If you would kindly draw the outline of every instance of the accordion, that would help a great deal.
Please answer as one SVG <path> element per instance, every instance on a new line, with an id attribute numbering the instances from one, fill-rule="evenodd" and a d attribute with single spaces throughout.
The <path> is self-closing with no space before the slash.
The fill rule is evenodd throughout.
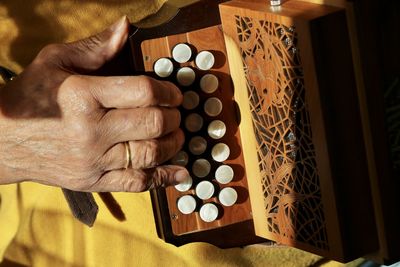
<path id="1" fill-rule="evenodd" d="M 148 29 L 132 28 L 129 51 L 131 60 L 130 71 L 174 82 L 181 89 L 184 96 L 181 112 L 186 141 L 181 151 L 172 159 L 170 163 L 185 166 L 191 174 L 191 180 L 174 187 L 152 190 L 151 196 L 158 235 L 167 242 L 177 245 L 198 241 L 207 242 L 223 248 L 266 242 L 288 245 L 339 261 L 348 261 L 361 256 L 369 256 L 382 262 L 398 257 L 399 253 L 390 248 L 393 242 L 390 233 L 399 236 L 397 227 L 392 227 L 398 220 L 397 214 L 391 223 L 386 218 L 394 209 L 384 207 L 391 200 L 384 200 L 383 192 L 397 187 L 399 182 L 389 189 L 393 178 L 381 173 L 376 158 L 387 152 L 385 147 L 376 151 L 375 135 L 368 131 L 375 124 L 368 105 L 373 94 L 363 87 L 363 69 L 360 62 L 353 8 L 351 4 L 340 1 L 335 5 L 325 5 L 311 1 L 285 1 L 281 6 L 271 6 L 265 1 L 235 1 L 201 1 L 181 9 L 176 16 L 163 25 Z"/>

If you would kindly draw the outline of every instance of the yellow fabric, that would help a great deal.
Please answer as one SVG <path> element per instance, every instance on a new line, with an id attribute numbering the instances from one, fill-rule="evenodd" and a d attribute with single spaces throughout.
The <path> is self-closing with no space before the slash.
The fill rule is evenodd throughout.
<path id="1" fill-rule="evenodd" d="M 60 189 L 32 183 L 24 183 L 19 185 L 0 186 L 0 262 L 3 257 L 30 266 L 308 266 L 318 261 L 320 257 L 295 249 L 282 247 L 269 248 L 261 245 L 222 250 L 208 244 L 200 243 L 189 244 L 179 248 L 165 243 L 157 237 L 148 193 L 137 194 L 123 193 L 113 194 L 125 214 L 126 220 L 121 222 L 114 218 L 99 197 L 95 196 L 101 210 L 94 228 L 89 228 L 76 221 L 71 214 Z M 134 1 L 112 0 L 107 1 L 25 0 L 1 0 L 0 5 L 0 64 L 20 72 L 32 59 L 42 46 L 48 43 L 71 41 L 93 34 L 101 30 L 126 13 L 132 21 L 135 21 L 157 10 L 164 0 L 138 0 Z M 342 266 L 337 263 L 329 262 L 328 266 Z"/>
<path id="2" fill-rule="evenodd" d="M 28 265 L 41 266 L 64 266 L 68 265 L 81 266 L 167 266 L 203 266 L 207 265 L 216 266 L 248 266 L 252 265 L 265 266 L 308 266 L 320 258 L 298 250 L 282 248 L 269 249 L 262 246 L 254 246 L 243 249 L 236 249 L 222 250 L 204 243 L 189 244 L 179 248 L 166 244 L 157 237 L 148 193 L 136 194 L 116 193 L 112 194 L 121 206 L 127 219 L 122 222 L 115 219 L 104 205 L 100 198 L 96 197 L 100 210 L 97 220 L 93 228 L 88 228 L 72 218 L 60 189 L 29 183 L 20 185 L 20 195 L 24 208 L 17 235 L 12 245 L 7 252 L 6 257 Z"/>

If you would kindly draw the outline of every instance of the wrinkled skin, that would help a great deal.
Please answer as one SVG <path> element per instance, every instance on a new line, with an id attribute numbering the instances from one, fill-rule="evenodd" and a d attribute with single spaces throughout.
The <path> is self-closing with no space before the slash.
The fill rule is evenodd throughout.
<path id="1" fill-rule="evenodd" d="M 30 181 L 82 191 L 121 191 L 140 192 L 153 187 L 170 185 L 183 181 L 188 177 L 187 170 L 181 167 L 161 165 L 179 151 L 184 141 L 183 132 L 179 129 L 180 114 L 176 108 L 182 101 L 182 94 L 172 83 L 158 81 L 145 76 L 99 77 L 86 75 L 99 68 L 115 56 L 127 40 L 129 22 L 124 18 L 99 34 L 73 43 L 49 45 L 43 49 L 21 75 L 0 90 L 0 184 Z M 127 162 L 126 149 L 124 143 L 128 140 L 132 156 L 129 168 L 125 169 Z"/>

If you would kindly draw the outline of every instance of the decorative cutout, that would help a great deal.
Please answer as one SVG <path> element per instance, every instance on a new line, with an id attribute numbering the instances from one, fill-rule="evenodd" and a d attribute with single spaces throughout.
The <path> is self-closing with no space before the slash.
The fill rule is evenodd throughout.
<path id="1" fill-rule="evenodd" d="M 294 28 L 268 21 L 260 21 L 245 17 L 236 16 L 237 32 L 246 76 L 249 95 L 249 101 L 256 137 L 258 144 L 257 151 L 262 178 L 268 231 L 275 234 L 298 242 L 302 242 L 324 250 L 329 249 L 325 222 L 314 150 L 309 116 L 305 102 L 305 95 L 304 80 L 299 53 L 297 47 L 297 35 Z"/>

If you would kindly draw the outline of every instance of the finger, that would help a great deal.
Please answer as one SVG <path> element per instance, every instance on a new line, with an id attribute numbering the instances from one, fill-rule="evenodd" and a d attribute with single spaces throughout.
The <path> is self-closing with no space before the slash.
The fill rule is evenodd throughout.
<path id="1" fill-rule="evenodd" d="M 130 108 L 156 106 L 176 107 L 181 104 L 183 97 L 180 91 L 173 83 L 165 81 L 159 81 L 147 76 L 127 76 L 107 77 L 85 76 L 79 76 L 83 80 L 85 88 L 89 88 L 93 96 L 103 108 Z"/>
<path id="2" fill-rule="evenodd" d="M 65 54 L 64 63 L 68 66 L 81 70 L 92 71 L 99 69 L 106 62 L 113 58 L 122 48 L 128 38 L 129 28 L 129 22 L 126 16 L 124 16 L 104 31 L 90 37 L 74 42 L 67 44 L 66 45 L 67 50 Z"/>
<path id="3" fill-rule="evenodd" d="M 147 107 L 149 108 L 125 109 L 114 109 L 107 112 L 103 117 L 98 125 L 99 132 L 105 134 L 104 138 L 107 145 L 117 144 L 116 143 L 134 140 L 143 140 L 161 137 L 178 129 L 180 124 L 180 113 L 177 109 L 173 109 L 158 107 Z"/>
<path id="4" fill-rule="evenodd" d="M 167 165 L 165 166 L 161 166 L 151 169 L 145 171 L 136 169 L 116 170 L 110 171 L 104 174 L 90 189 L 90 191 L 97 192 L 142 192 L 154 188 L 164 186 L 174 185 L 187 180 L 189 176 L 188 172 L 184 167 Z"/>
<path id="5" fill-rule="evenodd" d="M 184 142 L 184 134 L 179 128 L 178 130 L 162 138 L 142 141 L 130 141 L 129 144 L 131 157 L 130 166 L 135 169 L 138 169 L 154 167 L 163 163 L 172 158 L 181 148 Z M 127 162 L 127 157 L 126 148 L 124 143 L 118 143 L 105 153 L 103 163 L 106 171 L 112 170 L 121 169 L 128 165 Z"/>

